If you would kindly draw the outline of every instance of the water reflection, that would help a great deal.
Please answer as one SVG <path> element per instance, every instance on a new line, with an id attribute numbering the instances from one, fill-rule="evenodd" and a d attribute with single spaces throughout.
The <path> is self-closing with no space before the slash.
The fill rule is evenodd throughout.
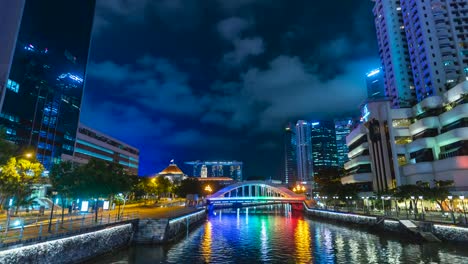
<path id="1" fill-rule="evenodd" d="M 309 225 L 307 222 L 302 219 L 298 219 L 296 227 L 294 233 L 294 241 L 296 253 L 295 255 L 296 263 L 310 263 L 312 255 L 311 254 L 311 247 L 310 243 L 311 239 Z"/>
<path id="2" fill-rule="evenodd" d="M 210 221 L 207 221 L 205 225 L 205 227 L 201 245 L 201 252 L 204 258 L 205 262 L 210 263 L 211 259 L 211 255 L 212 237 L 212 225 Z M 221 218 L 221 213 L 220 215 L 220 220 Z"/>
<path id="3" fill-rule="evenodd" d="M 210 217 L 205 224 L 191 232 L 188 237 L 174 244 L 166 246 L 135 246 L 126 251 L 108 257 L 104 260 L 97 263 L 208 263 L 367 263 L 468 263 L 468 253 L 465 248 L 452 247 L 442 244 L 414 244 L 396 240 L 390 240 L 378 235 L 359 230 L 337 225 L 314 221 L 295 211 L 290 212 L 287 206 L 280 207 L 239 209 L 226 210 Z"/>

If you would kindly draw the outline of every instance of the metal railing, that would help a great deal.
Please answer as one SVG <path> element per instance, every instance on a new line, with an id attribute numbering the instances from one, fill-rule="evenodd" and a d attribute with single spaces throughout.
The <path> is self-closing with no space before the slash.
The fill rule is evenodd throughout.
<path id="1" fill-rule="evenodd" d="M 108 226 L 130 221 L 140 218 L 138 211 L 131 212 L 120 214 L 116 212 L 100 212 L 96 222 L 95 214 L 91 213 L 71 215 L 66 215 L 62 223 L 61 216 L 58 216 L 51 221 L 47 220 L 36 220 L 36 222 L 28 225 L 22 223 L 15 227 L 5 228 L 5 225 L 0 225 L 0 250 L 18 244 L 27 244 L 42 241 L 46 241 L 55 239 L 102 229 Z"/>

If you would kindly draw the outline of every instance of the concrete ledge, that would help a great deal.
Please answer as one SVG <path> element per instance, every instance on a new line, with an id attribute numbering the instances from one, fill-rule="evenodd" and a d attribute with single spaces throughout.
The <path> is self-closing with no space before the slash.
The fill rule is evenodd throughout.
<path id="1" fill-rule="evenodd" d="M 125 246 L 129 245 L 132 239 L 133 231 L 132 224 L 126 224 L 97 231 L 74 236 L 36 244 L 13 249 L 6 250 L 0 252 L 0 263 L 19 263 L 23 264 L 30 263 L 78 263 L 83 261 Z"/>
<path id="2" fill-rule="evenodd" d="M 462 227 L 453 226 L 445 225 L 434 224 L 433 227 L 433 232 L 436 237 L 440 239 L 445 241 L 462 242 L 468 242 L 468 228 Z"/>

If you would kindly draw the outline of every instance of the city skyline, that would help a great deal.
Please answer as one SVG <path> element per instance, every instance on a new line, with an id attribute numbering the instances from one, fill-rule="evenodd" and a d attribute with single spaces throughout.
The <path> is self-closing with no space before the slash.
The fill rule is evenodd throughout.
<path id="1" fill-rule="evenodd" d="M 192 160 L 238 160 L 244 162 L 244 174 L 246 178 L 277 178 L 282 175 L 283 145 L 281 130 L 288 121 L 302 119 L 306 120 L 354 116 L 359 112 L 358 104 L 366 98 L 365 72 L 380 66 L 373 22 L 371 1 L 352 3 L 341 1 L 342 9 L 335 9 L 336 3 L 313 3 L 302 1 L 292 5 L 282 0 L 273 4 L 262 1 L 212 1 L 209 6 L 199 6 L 182 1 L 154 3 L 141 0 L 131 6 L 119 1 L 98 1 L 81 121 L 90 126 L 140 149 L 140 175 L 150 175 L 166 167 L 168 161 L 174 158 L 180 162 Z M 320 26 L 326 20 L 327 27 Z"/>

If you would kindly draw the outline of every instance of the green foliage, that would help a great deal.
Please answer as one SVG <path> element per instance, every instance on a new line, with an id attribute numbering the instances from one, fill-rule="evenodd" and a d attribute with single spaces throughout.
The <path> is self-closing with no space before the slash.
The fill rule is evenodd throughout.
<path id="1" fill-rule="evenodd" d="M 18 150 L 18 146 L 11 142 L 6 139 L 6 130 L 5 128 L 0 126 L 0 165 L 4 164 L 12 157 L 13 157 Z"/>
<path id="2" fill-rule="evenodd" d="M 81 165 L 74 165 L 68 162 L 64 162 L 53 167 L 50 174 L 51 182 L 56 190 L 67 196 L 71 196 L 75 198 L 95 198 L 110 197 L 116 194 L 130 191 L 136 181 L 134 176 L 131 176 L 127 174 L 121 165 L 96 159 L 91 159 L 87 164 Z"/>
<path id="3" fill-rule="evenodd" d="M 10 158 L 4 166 L 0 166 L 0 191 L 3 197 L 3 200 L 8 197 L 15 197 L 17 206 L 16 211 L 18 211 L 18 206 L 22 204 L 27 197 L 31 195 L 33 185 L 40 183 L 41 179 L 41 175 L 44 169 L 42 165 L 38 162 L 25 159 Z"/>
<path id="4" fill-rule="evenodd" d="M 202 193 L 202 187 L 201 182 L 194 178 L 189 178 L 182 180 L 180 185 L 175 188 L 175 193 L 180 197 L 186 197 L 188 193 L 189 194 L 197 194 L 201 195 Z"/>

